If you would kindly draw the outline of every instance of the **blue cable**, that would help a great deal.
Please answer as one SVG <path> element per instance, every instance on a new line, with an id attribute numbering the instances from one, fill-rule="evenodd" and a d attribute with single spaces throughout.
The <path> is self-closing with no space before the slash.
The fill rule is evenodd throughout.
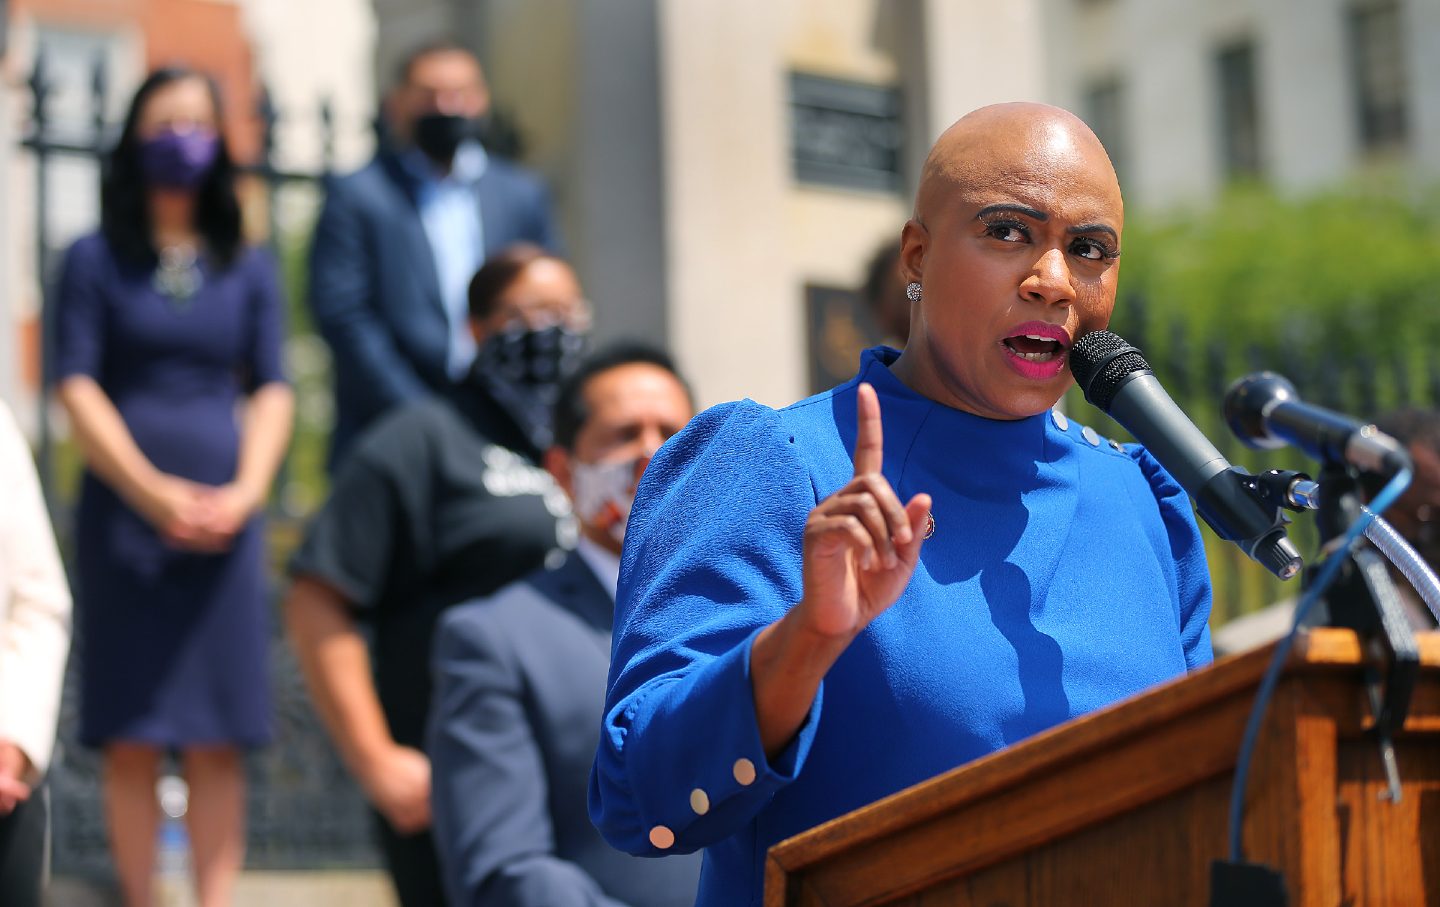
<path id="1" fill-rule="evenodd" d="M 1337 546 L 1321 566 L 1315 582 L 1304 594 L 1297 605 L 1290 630 L 1277 646 L 1261 683 L 1246 726 L 1237 758 L 1231 797 L 1229 820 L 1229 839 L 1230 861 L 1236 864 L 1243 861 L 1242 833 L 1244 804 L 1251 758 L 1269 702 L 1302 622 L 1326 588 L 1333 582 L 1340 566 L 1368 525 L 1400 496 L 1410 484 L 1412 477 L 1411 469 L 1402 469 L 1385 486 L 1345 533 L 1342 544 Z"/>

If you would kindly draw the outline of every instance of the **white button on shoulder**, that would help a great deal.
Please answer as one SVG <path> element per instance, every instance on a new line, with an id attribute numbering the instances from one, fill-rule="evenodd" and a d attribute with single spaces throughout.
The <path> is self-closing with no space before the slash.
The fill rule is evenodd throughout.
<path id="1" fill-rule="evenodd" d="M 1082 430 L 1082 435 L 1087 442 L 1093 446 L 1099 447 L 1100 442 L 1100 437 L 1094 429 L 1086 425 Z"/>
<path id="2" fill-rule="evenodd" d="M 663 825 L 657 825 L 652 828 L 649 833 L 649 840 L 652 845 L 658 849 L 665 850 L 673 846 L 675 842 L 675 835 L 669 828 Z"/>
<path id="3" fill-rule="evenodd" d="M 756 769 L 752 761 L 745 758 L 740 758 L 734 763 L 733 770 L 733 774 L 737 782 L 743 786 L 748 786 L 754 782 L 757 776 Z"/>
<path id="4" fill-rule="evenodd" d="M 1110 446 L 1116 451 L 1122 453 L 1124 452 L 1124 447 L 1122 443 L 1116 440 L 1112 439 L 1109 442 Z"/>
<path id="5" fill-rule="evenodd" d="M 690 804 L 693 811 L 698 815 L 704 815 L 709 811 L 710 805 L 707 793 L 702 789 L 696 788 L 690 793 Z"/>
<path id="6" fill-rule="evenodd" d="M 1053 424 L 1062 431 L 1067 431 L 1069 423 L 1067 417 L 1058 410 L 1051 410 Z"/>

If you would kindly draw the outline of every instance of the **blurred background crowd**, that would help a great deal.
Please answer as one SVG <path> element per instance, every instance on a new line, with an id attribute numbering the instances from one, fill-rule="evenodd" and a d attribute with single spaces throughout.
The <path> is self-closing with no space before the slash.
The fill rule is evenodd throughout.
<path id="1" fill-rule="evenodd" d="M 380 433 L 386 414 L 442 398 L 492 445 L 461 449 L 531 492 L 553 463 L 551 415 L 583 334 L 593 350 L 621 340 L 669 351 L 683 376 L 685 410 L 745 396 L 780 406 L 850 377 L 867 345 L 904 345 L 908 312 L 895 267 L 898 238 L 929 143 L 962 113 L 997 100 L 1044 100 L 1080 114 L 1108 147 L 1128 205 L 1121 289 L 1112 328 L 1144 350 L 1172 395 L 1236 464 L 1305 468 L 1295 454 L 1241 449 L 1224 430 L 1218 402 L 1230 380 L 1259 367 L 1286 373 L 1307 400 L 1365 417 L 1404 410 L 1415 437 L 1440 444 L 1423 412 L 1440 404 L 1440 10 L 1434 0 L 1024 0 L 999 6 L 962 0 L 304 0 L 0 0 L 0 395 L 36 454 L 37 483 L 77 595 L 77 625 L 48 782 L 54 903 L 103 903 L 123 886 L 127 858 L 184 877 L 206 844 L 172 819 L 206 798 L 249 816 L 241 898 L 388 903 L 375 868 L 411 859 L 373 835 L 368 802 L 391 831 L 428 826 L 364 770 L 371 760 L 347 731 L 318 640 L 406 640 L 423 665 L 436 615 L 426 604 L 418 636 L 390 613 L 394 576 L 367 576 L 365 567 L 399 557 L 385 542 L 345 534 L 385 519 L 372 503 L 396 487 L 393 520 L 424 519 L 445 502 L 415 503 L 408 438 L 452 439 L 446 414 L 432 412 Z M 85 622 L 87 594 L 155 596 L 133 580 L 134 563 L 157 557 L 126 521 L 136 513 L 178 549 L 214 554 L 241 577 L 187 579 L 175 608 L 217 583 L 256 613 L 202 630 L 233 663 L 237 725 L 185 733 L 240 742 L 231 754 L 161 745 L 130 753 L 89 749 L 127 726 L 126 662 L 159 659 L 176 621 L 159 614 L 155 628 Z M 529 512 L 506 515 L 507 565 L 456 590 L 415 576 L 399 598 L 487 595 L 538 563 L 568 508 L 540 489 Z M 1209 535 L 1216 629 L 1287 595 L 1280 585 Z M 381 661 L 375 686 L 397 744 L 419 749 L 430 691 L 388 688 Z M 152 848 L 107 844 L 106 820 L 131 791 L 147 816 L 152 776 L 164 777 L 156 820 L 125 820 Z M 1410 500 L 1411 538 L 1434 542 L 1435 500 Z M 434 480 L 507 497 L 461 466 L 435 467 Z M 1125 432 L 1072 394 L 1071 416 L 1122 439 Z M 443 559 L 466 547 L 434 539 L 405 557 Z M 152 302 L 119 320 L 105 312 L 128 295 Z M 244 681 L 250 669 L 268 672 L 268 695 Z M 179 401 L 169 390 L 189 381 L 206 391 Z M 1313 551 L 1314 530 L 1302 519 L 1293 535 Z M 518 460 L 485 460 L 496 445 Z"/>

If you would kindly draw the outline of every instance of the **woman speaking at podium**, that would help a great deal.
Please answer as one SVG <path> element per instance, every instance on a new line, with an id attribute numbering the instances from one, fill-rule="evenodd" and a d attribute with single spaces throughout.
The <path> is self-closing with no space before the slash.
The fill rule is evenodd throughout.
<path id="1" fill-rule="evenodd" d="M 903 354 L 882 347 L 864 353 L 854 380 L 777 412 L 748 400 L 712 407 L 662 449 L 643 480 L 628 527 L 602 736 L 591 781 L 591 816 L 612 845 L 651 856 L 706 848 L 699 905 L 759 904 L 767 848 L 786 837 L 1209 662 L 1210 586 L 1200 537 L 1185 492 L 1143 448 L 1113 444 L 1052 409 L 1072 380 L 1065 360 L 1071 342 L 1108 324 L 1116 294 L 1124 207 L 1113 167 L 1093 132 L 1063 109 L 1009 103 L 973 111 L 940 136 L 925 164 L 899 264 L 912 302 L 912 329 Z"/>

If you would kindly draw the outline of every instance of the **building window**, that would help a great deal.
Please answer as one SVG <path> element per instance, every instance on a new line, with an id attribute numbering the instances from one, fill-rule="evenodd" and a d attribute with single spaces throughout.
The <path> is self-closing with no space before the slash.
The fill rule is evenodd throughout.
<path id="1" fill-rule="evenodd" d="M 792 154 L 796 178 L 803 183 L 892 192 L 902 189 L 900 168 L 902 147 L 901 98 L 896 89 L 793 72 L 790 79 Z"/>
<path id="2" fill-rule="evenodd" d="M 1221 151 L 1225 174 L 1230 180 L 1261 176 L 1263 164 L 1263 151 L 1261 138 L 1256 67 L 1256 55 L 1253 43 L 1247 41 L 1222 47 L 1216 54 L 1216 71 L 1218 84 Z"/>
<path id="3" fill-rule="evenodd" d="M 1126 128 L 1124 113 L 1124 93 L 1122 84 L 1118 77 L 1110 77 L 1091 84 L 1084 92 L 1082 107 L 1084 119 L 1102 142 L 1118 175 L 1123 179 L 1127 158 Z"/>
<path id="4" fill-rule="evenodd" d="M 1349 15 L 1350 50 L 1356 96 L 1357 124 L 1361 147 L 1368 151 L 1378 151 L 1404 147 L 1408 132 L 1407 107 L 1407 83 L 1401 12 L 1398 2 L 1363 2 L 1351 8 Z"/>

